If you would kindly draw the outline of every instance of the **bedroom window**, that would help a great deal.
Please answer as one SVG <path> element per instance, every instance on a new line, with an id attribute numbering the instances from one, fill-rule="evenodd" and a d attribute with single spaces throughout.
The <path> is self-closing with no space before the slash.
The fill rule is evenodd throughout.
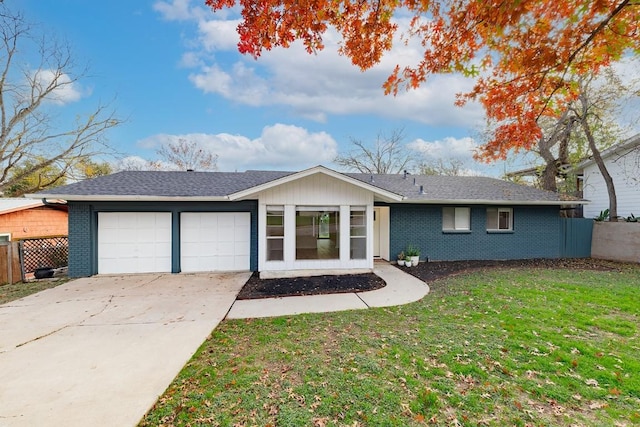
<path id="1" fill-rule="evenodd" d="M 442 227 L 443 231 L 470 231 L 470 207 L 443 207 L 443 223 Z"/>
<path id="2" fill-rule="evenodd" d="M 333 206 L 321 207 L 313 206 L 296 206 L 296 260 L 325 259 L 340 259 L 339 234 L 339 206 Z"/>
<path id="3" fill-rule="evenodd" d="M 284 258 L 284 210 L 283 206 L 267 206 L 267 235 L 266 239 L 267 245 L 267 261 L 282 261 Z"/>
<path id="4" fill-rule="evenodd" d="M 352 207 L 350 214 L 350 259 L 354 260 L 359 259 L 366 259 L 366 247 L 367 243 L 366 234 L 366 207 Z"/>
<path id="5" fill-rule="evenodd" d="M 513 213 L 512 208 L 487 208 L 487 231 L 512 231 L 513 227 Z"/>

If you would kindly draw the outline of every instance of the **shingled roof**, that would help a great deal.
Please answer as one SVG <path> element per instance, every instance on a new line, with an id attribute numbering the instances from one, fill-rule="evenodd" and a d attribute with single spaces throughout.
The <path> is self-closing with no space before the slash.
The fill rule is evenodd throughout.
<path id="1" fill-rule="evenodd" d="M 71 200 L 102 200 L 135 199 L 146 200 L 174 198 L 201 200 L 225 200 L 236 193 L 269 183 L 277 185 L 279 180 L 292 179 L 297 172 L 273 171 L 219 172 L 124 171 L 55 188 L 30 196 Z M 567 204 L 558 194 L 487 177 L 460 177 L 393 174 L 375 174 L 347 173 L 342 175 L 358 180 L 368 185 L 402 196 L 404 203 L 498 203 L 521 204 Z M 325 167 L 317 167 L 319 172 L 326 171 Z M 573 203 L 581 203 L 577 199 Z"/>

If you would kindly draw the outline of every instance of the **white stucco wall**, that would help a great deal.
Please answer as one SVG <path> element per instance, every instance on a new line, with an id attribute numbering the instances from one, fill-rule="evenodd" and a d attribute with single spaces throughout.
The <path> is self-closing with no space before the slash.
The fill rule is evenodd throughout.
<path id="1" fill-rule="evenodd" d="M 613 153 L 605 159 L 607 168 L 613 179 L 616 191 L 618 206 L 618 216 L 627 217 L 632 213 L 636 216 L 640 216 L 640 146 L 633 149 L 628 149 L 618 153 Z M 584 218 L 592 218 L 598 216 L 600 212 L 609 207 L 609 198 L 604 180 L 595 163 L 584 168 L 583 197 L 592 202 L 584 206 Z"/>

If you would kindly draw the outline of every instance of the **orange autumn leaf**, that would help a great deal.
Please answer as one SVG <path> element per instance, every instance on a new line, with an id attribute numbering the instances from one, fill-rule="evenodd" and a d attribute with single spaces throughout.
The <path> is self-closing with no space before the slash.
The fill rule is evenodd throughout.
<path id="1" fill-rule="evenodd" d="M 510 1 L 480 0 L 205 0 L 214 11 L 239 6 L 243 18 L 238 27 L 240 52 L 257 57 L 265 50 L 287 46 L 300 39 L 309 53 L 324 49 L 323 34 L 331 27 L 343 37 L 338 52 L 350 58 L 353 64 L 364 70 L 374 66 L 392 47 L 392 42 L 399 29 L 393 18 L 395 14 L 412 15 L 409 27 L 402 35 L 404 39 L 417 38 L 423 47 L 422 58 L 417 64 L 399 64 L 384 84 L 385 92 L 395 94 L 401 88 L 417 88 L 431 75 L 441 73 L 458 73 L 476 78 L 472 92 L 459 94 L 456 104 L 462 105 L 471 100 L 477 100 L 483 105 L 488 119 L 498 124 L 492 138 L 482 147 L 478 157 L 485 160 L 504 158 L 511 149 L 530 149 L 541 135 L 537 120 L 544 116 L 557 117 L 577 95 L 575 77 L 596 73 L 629 52 L 640 54 L 640 2 L 636 0 L 532 0 Z"/>

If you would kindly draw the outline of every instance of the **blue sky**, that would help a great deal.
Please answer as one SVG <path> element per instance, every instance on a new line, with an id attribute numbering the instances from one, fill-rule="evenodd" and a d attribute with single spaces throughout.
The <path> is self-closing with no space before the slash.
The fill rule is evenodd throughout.
<path id="1" fill-rule="evenodd" d="M 241 55 L 236 51 L 238 15 L 231 11 L 212 13 L 204 4 L 204 0 L 120 0 L 98 1 L 74 0 L 6 0 L 11 7 L 19 6 L 29 21 L 42 25 L 46 32 L 68 40 L 78 64 L 88 63 L 90 70 L 63 105 L 59 105 L 61 119 L 79 112 L 89 112 L 99 103 L 110 103 L 127 122 L 108 133 L 109 144 L 124 156 L 136 156 L 151 160 L 156 158 L 155 149 L 169 141 L 183 138 L 196 141 L 219 156 L 219 170 L 273 169 L 296 170 L 319 164 L 331 167 L 335 154 L 350 149 L 350 138 L 372 142 L 379 133 L 388 134 L 403 127 L 407 149 L 417 161 L 456 158 L 464 161 L 467 169 L 476 173 L 499 175 L 505 165 L 486 166 L 472 161 L 471 156 L 484 123 L 482 109 L 477 104 L 462 108 L 454 107 L 455 93 L 470 89 L 472 82 L 457 76 L 436 76 L 418 90 L 400 93 L 397 97 L 384 96 L 381 85 L 396 64 L 412 63 L 419 53 L 418 49 L 400 44 L 375 68 L 363 73 L 336 53 L 336 38 L 332 33 L 325 36 L 326 50 L 310 56 L 298 45 L 265 53 L 258 61 Z"/>

